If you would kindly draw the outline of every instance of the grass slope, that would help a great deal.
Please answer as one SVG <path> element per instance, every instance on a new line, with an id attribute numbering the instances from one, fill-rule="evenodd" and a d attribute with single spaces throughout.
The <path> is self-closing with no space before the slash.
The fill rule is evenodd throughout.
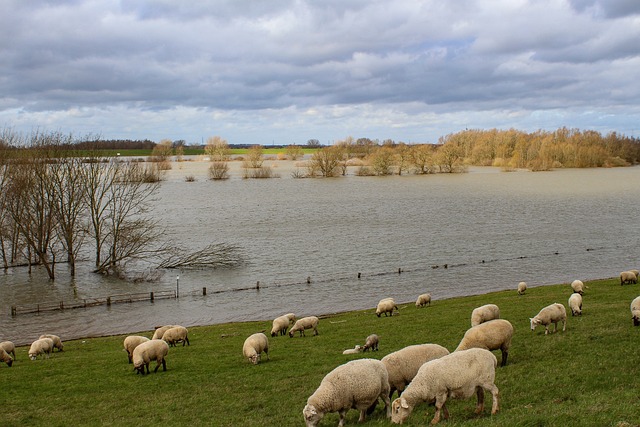
<path id="1" fill-rule="evenodd" d="M 320 319 L 319 336 L 269 338 L 271 358 L 254 367 L 243 359 L 241 351 L 244 338 L 257 331 L 270 331 L 271 321 L 224 324 L 190 328 L 191 346 L 171 348 L 167 360 L 168 371 L 143 376 L 134 374 L 122 346 L 124 335 L 65 342 L 65 351 L 46 360 L 29 361 L 26 347 L 17 348 L 17 359 L 11 368 L 0 366 L 0 412 L 3 426 L 110 425 L 151 425 L 155 424 L 233 426 L 303 426 L 302 408 L 327 372 L 346 361 L 362 357 L 380 358 L 407 345 L 419 343 L 438 343 L 453 351 L 469 325 L 472 308 L 488 303 L 498 304 L 503 318 L 512 322 L 515 328 L 508 366 L 497 369 L 496 382 L 501 394 L 501 411 L 495 416 L 490 416 L 490 396 L 487 392 L 485 413 L 479 417 L 473 416 L 474 401 L 449 401 L 448 405 L 451 416 L 447 426 L 634 426 L 640 421 L 638 394 L 639 366 L 636 346 L 640 330 L 632 326 L 629 309 L 630 302 L 640 291 L 636 285 L 621 286 L 612 279 L 587 282 L 582 317 L 569 317 L 566 331 L 544 336 L 544 327 L 530 331 L 529 321 L 542 307 L 554 302 L 566 304 L 571 291 L 569 284 L 529 288 L 525 296 L 518 296 L 515 290 L 437 301 L 430 307 L 417 309 L 413 303 L 401 304 L 399 316 L 377 318 L 373 309 L 338 314 Z M 370 332 L 380 335 L 380 352 L 342 356 L 342 350 L 361 344 Z M 414 426 L 429 424 L 435 409 L 427 404 L 417 407 L 405 425 Z M 380 406 L 364 425 L 375 426 L 391 425 Z M 320 426 L 337 426 L 338 414 L 329 414 L 321 421 Z M 358 411 L 352 410 L 347 413 L 347 425 L 357 425 Z"/>

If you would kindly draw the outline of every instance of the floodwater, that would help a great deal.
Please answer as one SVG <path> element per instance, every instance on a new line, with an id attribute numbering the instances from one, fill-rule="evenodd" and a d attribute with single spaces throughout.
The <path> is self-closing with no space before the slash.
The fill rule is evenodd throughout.
<path id="1" fill-rule="evenodd" d="M 83 266 L 73 281 L 60 264 L 56 281 L 51 283 L 41 270 L 27 276 L 25 268 L 0 272 L 0 339 L 26 345 L 42 333 L 55 333 L 66 339 L 147 331 L 160 324 L 204 325 L 231 321 L 268 320 L 289 311 L 301 316 L 375 307 L 379 298 L 391 296 L 399 302 L 413 302 L 419 293 L 430 292 L 434 300 L 515 288 L 520 280 L 534 286 L 617 276 L 620 271 L 640 267 L 639 231 L 640 227 L 640 167 L 605 169 L 573 169 L 544 172 L 503 172 L 495 168 L 471 168 L 469 173 L 420 176 L 358 177 L 352 169 L 346 177 L 327 179 L 295 179 L 291 172 L 302 167 L 290 161 L 269 161 L 279 179 L 243 179 L 240 162 L 232 162 L 232 178 L 221 182 L 207 180 L 207 162 L 194 160 L 174 164 L 162 184 L 152 211 L 164 229 L 167 241 L 194 251 L 215 242 L 239 244 L 246 256 L 246 264 L 233 269 L 168 270 L 155 282 L 126 283 L 90 273 L 90 265 Z M 107 296 L 125 293 L 178 289 L 180 298 L 10 316 L 10 306 Z M 261 289 L 232 291 L 241 288 L 255 288 L 259 280 Z M 187 183 L 187 175 L 196 179 Z"/>

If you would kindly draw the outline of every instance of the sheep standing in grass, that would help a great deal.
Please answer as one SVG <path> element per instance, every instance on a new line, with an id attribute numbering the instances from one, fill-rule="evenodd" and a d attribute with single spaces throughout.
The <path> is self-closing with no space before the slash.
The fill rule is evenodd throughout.
<path id="1" fill-rule="evenodd" d="M 545 325 L 545 335 L 549 334 L 549 326 L 552 322 L 555 325 L 554 332 L 557 332 L 557 325 L 559 321 L 563 322 L 563 332 L 566 328 L 566 309 L 561 303 L 554 303 L 540 310 L 540 311 L 534 318 L 530 318 L 531 328 L 533 332 L 538 325 Z"/>
<path id="2" fill-rule="evenodd" d="M 12 357 L 15 361 L 16 356 L 15 351 L 15 345 L 13 342 L 9 341 L 3 341 L 5 342 L 0 342 L 0 348 L 12 356 Z"/>
<path id="3" fill-rule="evenodd" d="M 390 398 L 397 389 L 399 395 L 403 392 L 406 386 L 411 382 L 422 365 L 427 362 L 449 354 L 447 349 L 437 344 L 418 344 L 408 346 L 387 355 L 381 359 L 387 370 L 390 389 L 389 396 Z"/>
<path id="4" fill-rule="evenodd" d="M 171 346 L 176 347 L 176 343 L 182 342 L 184 348 L 185 344 L 190 345 L 188 337 L 188 331 L 186 327 L 180 326 L 176 326 L 167 330 L 166 330 L 162 337 L 163 340 L 167 342 Z"/>
<path id="5" fill-rule="evenodd" d="M 494 304 L 487 304 L 476 308 L 472 311 L 471 318 L 471 325 L 472 327 L 488 321 L 500 318 L 500 311 L 498 306 Z"/>
<path id="6" fill-rule="evenodd" d="M 274 319 L 272 325 L 271 336 L 274 337 L 278 335 L 286 335 L 288 327 L 296 320 L 294 313 L 290 313 L 278 317 Z"/>
<path id="7" fill-rule="evenodd" d="M 294 336 L 295 332 L 299 332 L 300 336 L 305 336 L 305 329 L 313 329 L 314 335 L 318 335 L 318 331 L 317 328 L 319 321 L 318 317 L 314 316 L 307 316 L 309 317 L 304 317 L 296 321 L 294 325 L 289 332 L 289 336 L 292 337 Z"/>
<path id="8" fill-rule="evenodd" d="M 416 301 L 416 307 L 419 308 L 428 305 L 430 306 L 431 302 L 431 294 L 427 293 L 419 295 Z"/>
<path id="9" fill-rule="evenodd" d="M 436 411 L 431 424 L 437 424 L 440 420 L 441 409 L 444 413 L 444 418 L 448 420 L 449 414 L 446 405 L 447 398 L 469 399 L 475 393 L 477 397 L 476 415 L 482 413 L 484 409 L 484 390 L 490 391 L 493 398 L 491 414 L 495 414 L 499 409 L 499 391 L 495 384 L 495 371 L 497 364 L 497 358 L 490 352 L 483 349 L 475 348 L 463 351 L 458 351 L 428 362 L 421 366 L 416 376 L 399 398 L 392 402 L 392 423 L 402 424 L 408 417 L 416 405 L 423 402 L 431 403 L 435 402 Z"/>
<path id="10" fill-rule="evenodd" d="M 379 339 L 378 335 L 376 334 L 372 334 L 368 336 L 367 337 L 364 346 L 362 347 L 363 351 L 366 351 L 370 349 L 373 351 L 378 351 Z"/>
<path id="11" fill-rule="evenodd" d="M 152 340 L 161 340 L 163 335 L 167 330 L 180 325 L 166 325 L 164 326 L 158 327 L 156 328 L 152 337 Z"/>
<path id="12" fill-rule="evenodd" d="M 518 295 L 524 295 L 527 289 L 527 283 L 523 281 L 518 283 L 517 291 Z"/>
<path id="13" fill-rule="evenodd" d="M 514 330 L 513 326 L 509 321 L 502 319 L 496 319 L 474 326 L 467 330 L 455 351 L 460 351 L 472 348 L 479 348 L 491 351 L 500 349 L 502 355 L 501 366 L 507 365 L 507 360 Z"/>
<path id="14" fill-rule="evenodd" d="M 149 340 L 138 345 L 133 351 L 133 358 L 134 370 L 138 373 L 145 374 L 145 367 L 147 375 L 149 372 L 149 365 L 152 360 L 157 362 L 154 373 L 158 371 L 158 368 L 162 365 L 164 371 L 166 371 L 166 361 L 165 359 L 169 350 L 169 345 L 163 340 L 155 339 L 157 340 Z"/>
<path id="15" fill-rule="evenodd" d="M 620 283 L 621 285 L 628 284 L 637 284 L 638 276 L 634 273 L 636 272 L 628 271 L 624 271 L 620 273 Z"/>
<path id="16" fill-rule="evenodd" d="M 338 412 L 340 417 L 339 427 L 344 426 L 345 416 L 348 410 L 352 408 L 360 411 L 359 423 L 365 421 L 367 409 L 374 407 L 380 397 L 384 401 L 387 418 L 390 416 L 389 384 L 387 371 L 381 361 L 373 359 L 358 359 L 346 363 L 337 367 L 325 376 L 316 390 L 308 399 L 303 411 L 306 427 L 315 427 L 327 413 Z"/>
<path id="17" fill-rule="evenodd" d="M 45 338 L 49 338 L 53 341 L 54 345 L 54 348 L 58 349 L 58 351 L 63 351 L 63 344 L 59 336 L 51 334 L 44 334 L 39 337 L 40 339 Z"/>
<path id="18" fill-rule="evenodd" d="M 244 342 L 242 351 L 245 358 L 247 358 L 252 364 L 256 365 L 260 362 L 261 356 L 262 351 L 267 355 L 267 359 L 269 359 L 268 351 L 269 351 L 268 339 L 264 333 L 255 333 L 247 338 Z"/>
<path id="19" fill-rule="evenodd" d="M 149 338 L 142 336 L 127 336 L 123 343 L 124 348 L 128 356 L 128 360 L 130 364 L 133 362 L 133 352 L 136 347 L 144 342 L 149 341 Z"/>
<path id="20" fill-rule="evenodd" d="M 4 362 L 5 363 L 10 367 L 11 367 L 13 362 L 13 358 L 1 347 L 0 348 L 0 362 Z"/>
<path id="21" fill-rule="evenodd" d="M 637 279 L 640 278 L 640 270 L 633 269 L 631 270 L 627 270 L 633 273 L 633 275 L 634 273 Z"/>
<path id="22" fill-rule="evenodd" d="M 571 287 L 574 293 L 578 293 L 582 295 L 584 294 L 584 287 L 585 289 L 584 283 L 580 280 L 575 280 L 571 283 Z"/>
<path id="23" fill-rule="evenodd" d="M 380 300 L 378 304 L 376 310 L 376 314 L 378 318 L 384 313 L 386 318 L 388 315 L 393 316 L 393 310 L 399 311 L 399 310 L 393 298 L 387 298 Z"/>
<path id="24" fill-rule="evenodd" d="M 28 355 L 31 360 L 36 360 L 38 355 L 42 354 L 49 358 L 52 352 L 54 347 L 54 341 L 50 338 L 40 338 L 32 343 L 29 350 Z"/>
<path id="25" fill-rule="evenodd" d="M 578 316 L 582 314 L 582 300 L 583 300 L 581 295 L 577 293 L 573 293 L 570 297 L 568 301 L 568 304 L 571 310 L 572 314 L 572 316 Z"/>
<path id="26" fill-rule="evenodd" d="M 633 325 L 636 326 L 640 326 L 640 296 L 637 296 L 631 303 L 630 308 L 632 316 Z"/>

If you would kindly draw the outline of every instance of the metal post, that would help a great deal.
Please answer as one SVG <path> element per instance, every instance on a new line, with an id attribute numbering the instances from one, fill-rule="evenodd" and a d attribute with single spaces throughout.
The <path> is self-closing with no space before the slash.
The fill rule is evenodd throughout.
<path id="1" fill-rule="evenodd" d="M 176 276 L 176 298 L 179 298 L 179 276 L 180 275 Z"/>

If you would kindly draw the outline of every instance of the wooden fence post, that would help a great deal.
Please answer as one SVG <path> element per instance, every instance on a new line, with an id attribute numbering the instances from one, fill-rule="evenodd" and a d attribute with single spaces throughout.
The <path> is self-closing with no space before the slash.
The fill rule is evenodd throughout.
<path id="1" fill-rule="evenodd" d="M 203 296 L 206 296 L 207 294 L 207 289 L 208 288 L 204 287 L 202 288 Z"/>
<path id="2" fill-rule="evenodd" d="M 154 293 L 152 290 L 150 293 L 150 301 L 153 302 L 154 300 Z"/>

